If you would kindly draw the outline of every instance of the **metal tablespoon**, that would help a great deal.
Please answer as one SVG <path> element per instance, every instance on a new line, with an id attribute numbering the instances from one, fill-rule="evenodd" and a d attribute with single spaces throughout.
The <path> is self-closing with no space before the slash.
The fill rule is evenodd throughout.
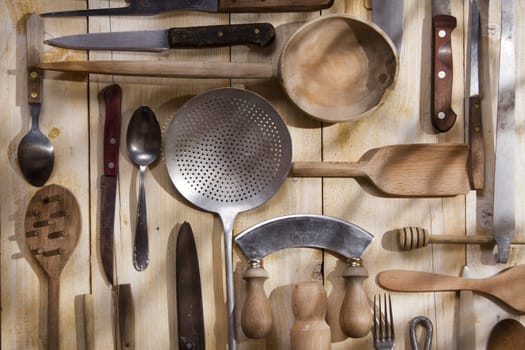
<path id="1" fill-rule="evenodd" d="M 140 181 L 139 194 L 137 206 L 137 214 L 134 243 L 133 256 L 133 263 L 135 268 L 139 271 L 145 270 L 149 262 L 149 255 L 148 234 L 146 205 L 144 185 L 144 174 L 147 166 L 156 160 L 160 152 L 161 138 L 161 132 L 159 124 L 153 111 L 148 106 L 141 106 L 134 112 L 128 125 L 127 134 L 127 147 L 129 156 L 132 161 L 139 166 L 140 172 Z"/>

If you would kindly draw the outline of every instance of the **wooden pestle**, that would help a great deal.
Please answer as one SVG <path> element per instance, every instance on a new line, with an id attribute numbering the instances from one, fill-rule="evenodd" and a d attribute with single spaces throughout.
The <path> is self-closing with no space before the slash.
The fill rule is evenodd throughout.
<path id="1" fill-rule="evenodd" d="M 264 291 L 264 282 L 268 278 L 268 274 L 262 265 L 262 260 L 252 260 L 249 267 L 244 273 L 243 277 L 247 282 L 247 290 L 246 299 L 241 312 L 241 329 L 248 338 L 257 339 L 263 338 L 267 336 L 271 330 L 272 324 L 272 314 L 271 305 Z"/>
<path id="2" fill-rule="evenodd" d="M 310 281 L 295 285 L 292 295 L 292 309 L 295 317 L 295 321 L 290 331 L 291 339 L 291 350 L 329 350 L 331 346 L 330 329 L 325 320 L 328 301 L 323 285 L 319 282 L 314 281 Z"/>
<path id="3" fill-rule="evenodd" d="M 405 227 L 397 230 L 398 242 L 401 249 L 406 250 L 410 250 L 425 247 L 430 243 L 453 244 L 496 244 L 492 235 L 431 235 L 426 229 L 418 227 Z M 525 244 L 525 239 L 515 236 L 511 244 Z"/>
<path id="4" fill-rule="evenodd" d="M 363 281 L 369 276 L 367 270 L 363 267 L 359 258 L 350 259 L 347 267 L 343 274 L 345 280 L 346 292 L 340 312 L 340 326 L 342 331 L 348 336 L 352 338 L 360 338 L 366 336 L 372 327 L 373 317 L 368 298 L 363 287 Z"/>

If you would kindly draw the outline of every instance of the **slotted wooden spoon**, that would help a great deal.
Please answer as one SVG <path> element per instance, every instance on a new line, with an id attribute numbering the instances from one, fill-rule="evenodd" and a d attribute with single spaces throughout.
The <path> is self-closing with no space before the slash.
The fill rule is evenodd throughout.
<path id="1" fill-rule="evenodd" d="M 507 268 L 490 277 L 481 279 L 464 278 L 433 273 L 415 271 L 393 270 L 380 272 L 377 276 L 376 281 L 379 286 L 390 291 L 405 292 L 428 292 L 451 291 L 470 290 L 495 299 L 518 313 L 525 313 L 525 299 L 522 294 L 525 289 L 525 264 Z"/>
<path id="2" fill-rule="evenodd" d="M 47 324 L 48 350 L 59 349 L 59 284 L 60 274 L 72 253 L 79 239 L 81 228 L 80 211 L 78 203 L 73 194 L 66 188 L 56 185 L 49 185 L 37 191 L 28 204 L 25 219 L 25 233 L 27 245 L 31 253 L 47 275 L 48 285 Z"/>
<path id="3" fill-rule="evenodd" d="M 291 174 L 295 176 L 355 177 L 365 180 L 376 188 L 381 194 L 389 196 L 414 197 L 454 196 L 467 193 L 470 189 L 467 164 L 469 149 L 466 144 L 448 143 L 444 144 L 411 144 L 391 145 L 369 150 L 356 162 L 293 162 Z"/>

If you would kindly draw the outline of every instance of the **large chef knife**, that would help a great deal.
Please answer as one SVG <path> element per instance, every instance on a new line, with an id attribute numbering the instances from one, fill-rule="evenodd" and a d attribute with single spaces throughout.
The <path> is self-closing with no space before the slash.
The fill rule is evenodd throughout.
<path id="1" fill-rule="evenodd" d="M 181 226 L 177 237 L 176 252 L 176 283 L 177 305 L 177 316 L 178 330 L 179 348 L 184 349 L 201 350 L 205 349 L 205 337 L 201 287 L 199 266 L 197 253 L 192 230 L 189 223 L 185 222 Z"/>
<path id="2" fill-rule="evenodd" d="M 468 36 L 469 44 L 467 47 L 467 68 L 471 72 L 467 72 L 467 83 L 467 87 L 470 91 L 469 97 L 466 101 L 466 111 L 468 111 L 468 138 L 470 150 L 469 162 L 470 176 L 472 188 L 478 190 L 484 188 L 485 160 L 482 120 L 480 86 L 480 44 L 481 40 L 480 19 L 480 14 L 477 0 L 470 0 L 470 6 L 469 19 L 470 23 Z"/>
<path id="3" fill-rule="evenodd" d="M 164 30 L 153 30 L 118 32 L 92 33 L 64 36 L 46 40 L 45 43 L 54 46 L 72 49 L 103 50 L 139 51 L 148 51 L 159 52 L 174 48 L 205 47 L 213 47 L 233 45 L 252 44 L 266 46 L 272 42 L 275 36 L 275 29 L 270 23 L 255 23 L 248 24 L 201 26 L 182 28 L 172 28 Z"/>
<path id="4" fill-rule="evenodd" d="M 501 31 L 497 114 L 496 147 L 494 198 L 493 233 L 498 249 L 496 261 L 504 264 L 508 261 L 511 241 L 515 233 L 515 190 L 514 186 L 515 176 L 515 149 L 516 145 L 515 126 L 515 54 L 513 41 L 514 37 L 514 0 L 502 0 L 501 7 Z"/>
<path id="5" fill-rule="evenodd" d="M 432 40 L 433 44 L 432 49 L 432 66 L 431 99 L 431 119 L 433 127 L 441 132 L 447 131 L 454 125 L 456 118 L 456 114 L 451 108 L 452 98 L 453 68 L 451 38 L 451 34 L 457 23 L 456 18 L 450 15 L 450 0 L 432 0 Z"/>
<path id="6" fill-rule="evenodd" d="M 404 11 L 403 0 L 372 0 L 372 21 L 379 26 L 392 40 L 397 49 L 398 55 L 400 55 L 402 43 L 403 27 Z"/>
<path id="7" fill-rule="evenodd" d="M 41 14 L 41 16 L 51 17 L 72 16 L 90 16 L 113 15 L 151 15 L 176 10 L 194 10 L 208 12 L 273 12 L 310 11 L 314 11 L 327 8 L 333 5 L 333 0 L 267 0 L 263 1 L 257 0 L 127 0 L 129 6 L 117 8 L 105 8 L 52 12 Z"/>
<path id="8" fill-rule="evenodd" d="M 114 242 L 114 230 L 116 187 L 117 183 L 120 130 L 121 100 L 121 87 L 115 84 L 104 89 L 105 111 L 105 117 L 103 143 L 104 147 L 103 151 L 104 173 L 100 179 L 101 194 L 100 241 L 100 251 L 103 269 L 108 282 L 113 286 L 114 280 L 114 256 L 113 252 Z"/>

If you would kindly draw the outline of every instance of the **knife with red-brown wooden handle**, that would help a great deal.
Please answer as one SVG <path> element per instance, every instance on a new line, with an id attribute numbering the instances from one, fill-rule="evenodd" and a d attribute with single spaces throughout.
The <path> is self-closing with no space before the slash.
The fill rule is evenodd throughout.
<path id="1" fill-rule="evenodd" d="M 150 15 L 177 10 L 193 10 L 207 12 L 217 12 L 221 13 L 234 12 L 242 13 L 251 12 L 281 12 L 304 11 L 315 11 L 327 8 L 333 5 L 333 0 L 225 0 L 128 0 L 128 7 L 74 10 L 44 13 L 40 16 L 49 17 L 78 16 L 95 16 L 124 15 L 133 16 Z"/>
<path id="2" fill-rule="evenodd" d="M 450 0 L 432 0 L 432 7 L 433 16 L 432 21 L 432 76 L 431 87 L 431 119 L 433 127 L 440 132 L 445 132 L 452 128 L 456 120 L 457 115 L 452 109 L 453 58 L 452 57 L 451 34 L 457 24 L 456 18 L 450 15 Z"/>
<path id="3" fill-rule="evenodd" d="M 105 117 L 103 143 L 103 151 L 104 173 L 100 179 L 101 197 L 100 247 L 100 251 L 103 269 L 106 278 L 110 285 L 114 285 L 114 230 L 115 208 L 116 191 L 118 172 L 119 143 L 120 137 L 121 99 L 121 89 L 119 85 L 114 84 L 105 88 L 103 92 L 105 103 Z"/>

